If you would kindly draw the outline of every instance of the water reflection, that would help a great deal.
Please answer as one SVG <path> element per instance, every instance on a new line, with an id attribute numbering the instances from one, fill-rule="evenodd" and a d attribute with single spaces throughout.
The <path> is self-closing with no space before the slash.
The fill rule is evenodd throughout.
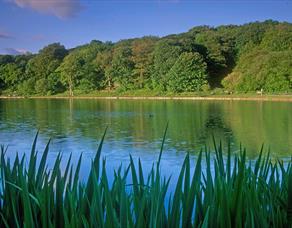
<path id="1" fill-rule="evenodd" d="M 105 128 L 109 126 L 103 153 L 112 165 L 128 160 L 128 155 L 131 154 L 135 157 L 141 157 L 143 161 L 150 164 L 156 159 L 165 126 L 169 120 L 169 127 L 163 159 L 170 167 L 180 164 L 187 151 L 195 156 L 201 148 L 212 145 L 212 135 L 218 141 L 222 141 L 225 146 L 230 139 L 233 151 L 239 147 L 240 141 L 247 149 L 247 153 L 250 158 L 255 158 L 262 144 L 270 146 L 274 156 L 285 158 L 291 156 L 292 144 L 292 103 L 278 102 L 220 101 L 207 101 L 119 100 L 81 100 L 39 99 L 0 100 L 0 144 L 9 145 L 9 153 L 12 157 L 16 150 L 21 153 L 28 152 L 37 129 L 41 130 L 38 144 L 40 151 L 44 147 L 49 138 L 53 138 L 50 156 L 55 157 L 57 152 L 61 151 L 65 154 L 72 153 L 77 159 L 82 152 L 85 156 L 85 162 L 92 158 L 97 147 L 97 143 Z"/>

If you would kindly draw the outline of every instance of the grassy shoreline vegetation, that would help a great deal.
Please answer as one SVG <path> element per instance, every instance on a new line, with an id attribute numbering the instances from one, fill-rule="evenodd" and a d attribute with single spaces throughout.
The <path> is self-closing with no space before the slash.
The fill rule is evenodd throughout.
<path id="1" fill-rule="evenodd" d="M 38 96 L 65 95 L 76 96 L 91 94 L 99 96 L 107 90 L 109 94 L 117 94 L 127 96 L 183 96 L 183 94 L 236 94 L 255 93 L 262 91 L 266 94 L 292 94 L 292 23 L 268 20 L 263 22 L 255 22 L 242 25 L 227 25 L 215 27 L 203 26 L 197 26 L 184 33 L 170 35 L 163 37 L 148 36 L 140 38 L 127 39 L 116 42 L 102 42 L 95 39 L 89 43 L 68 50 L 60 43 L 49 44 L 36 54 L 31 54 L 14 56 L 8 55 L 0 55 L 0 96 Z"/>
<path id="2" fill-rule="evenodd" d="M 202 93 L 192 93 L 170 94 L 168 93 L 164 94 L 160 94 L 148 92 L 149 93 L 139 92 L 135 91 L 134 93 L 129 92 L 121 93 L 104 91 L 102 92 L 93 92 L 86 94 L 81 93 L 70 96 L 66 93 L 46 96 L 34 95 L 18 96 L 4 95 L 0 95 L 0 99 L 86 99 L 96 99 L 119 100 L 167 100 L 204 100 L 233 101 L 275 101 L 292 102 L 292 94 L 265 94 L 261 95 L 253 93 L 235 94 L 226 94 L 222 93 L 218 94 Z"/>
<path id="3" fill-rule="evenodd" d="M 234 154 L 228 149 L 225 155 L 221 144 L 215 145 L 215 156 L 211 157 L 210 152 L 199 152 L 194 169 L 191 173 L 190 156 L 186 155 L 174 190 L 169 194 L 169 187 L 170 179 L 162 175 L 160 171 L 160 162 L 163 155 L 163 148 L 166 132 L 165 132 L 160 152 L 157 159 L 148 175 L 143 170 L 142 160 L 134 161 L 130 156 L 130 164 L 119 168 L 115 171 L 112 183 L 109 182 L 105 160 L 101 158 L 102 146 L 105 134 L 103 136 L 90 169 L 88 180 L 84 182 L 79 181 L 79 171 L 82 164 L 82 154 L 75 168 L 71 163 L 71 157 L 67 162 L 66 168 L 61 171 L 62 154 L 58 155 L 51 170 L 47 169 L 46 162 L 49 151 L 49 143 L 40 158 L 36 151 L 37 135 L 34 141 L 27 165 L 25 157 L 17 157 L 13 162 L 5 157 L 5 147 L 1 148 L 0 168 L 1 172 L 0 205 L 0 227 L 7 227 L 292 227 L 292 166 L 291 160 L 286 164 L 280 161 L 270 158 L 269 154 L 264 155 L 262 149 L 256 161 L 251 162 L 247 159 L 245 150 L 241 149 L 239 154 Z M 127 182 L 128 177 L 131 181 Z"/>

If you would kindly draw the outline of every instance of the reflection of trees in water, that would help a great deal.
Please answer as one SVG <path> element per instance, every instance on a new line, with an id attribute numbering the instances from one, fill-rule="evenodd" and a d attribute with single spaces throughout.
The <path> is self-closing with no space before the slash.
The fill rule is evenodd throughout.
<path id="1" fill-rule="evenodd" d="M 109 126 L 107 140 L 113 142 L 117 141 L 135 147 L 147 147 L 147 143 L 157 143 L 161 141 L 165 125 L 169 120 L 168 140 L 167 145 L 179 151 L 197 151 L 206 144 L 212 147 L 212 134 L 218 141 L 221 140 L 225 146 L 230 138 L 238 146 L 240 142 L 248 149 L 248 153 L 257 152 L 257 148 L 261 146 L 262 142 L 269 142 L 279 148 L 292 148 L 292 120 L 289 114 L 292 110 L 292 104 L 282 103 L 232 102 L 200 101 L 167 101 L 145 100 L 90 100 L 35 99 L 27 100 L 0 101 L 0 121 L 7 123 L 12 123 L 11 128 L 17 123 L 26 123 L 34 129 L 40 129 L 41 133 L 53 138 L 63 140 L 67 137 L 83 137 L 98 141 L 106 126 Z M 279 144 L 278 142 L 286 141 L 286 144 Z"/>
<path id="2" fill-rule="evenodd" d="M 229 141 L 232 142 L 233 140 L 233 136 L 232 129 L 227 125 L 222 116 L 223 112 L 223 108 L 221 104 L 216 102 L 214 103 L 209 103 L 208 108 L 207 117 L 203 128 L 198 136 L 198 138 L 197 142 L 201 145 L 205 145 L 212 149 L 213 149 L 213 137 L 214 137 L 217 143 L 221 142 L 226 146 L 228 145 Z"/>
<path id="3" fill-rule="evenodd" d="M 233 136 L 232 131 L 226 124 L 222 118 L 222 117 L 211 115 L 210 115 L 207 120 L 205 126 L 206 131 L 205 138 L 206 140 L 208 136 L 213 135 L 214 135 L 215 139 L 217 139 L 221 141 L 226 142 L 227 140 L 231 140 L 232 136 Z"/>
<path id="4" fill-rule="evenodd" d="M 291 154 L 292 146 L 292 104 L 284 102 L 252 102 L 227 102 L 223 104 L 225 106 L 224 110 L 223 117 L 233 130 L 235 141 L 236 139 L 236 144 L 242 143 L 243 146 L 246 147 L 248 154 L 255 157 L 263 143 L 265 144 L 266 148 L 270 146 L 275 156 L 283 156 Z"/>
<path id="5" fill-rule="evenodd" d="M 223 122 L 220 116 L 222 112 L 219 105 L 216 106 L 214 111 L 214 104 L 209 102 L 196 102 L 174 101 L 151 101 L 133 102 L 130 101 L 126 103 L 122 103 L 122 105 L 130 105 L 131 109 L 137 112 L 137 115 L 133 116 L 130 126 L 128 119 L 124 124 L 128 126 L 129 134 L 133 136 L 136 141 L 147 139 L 150 143 L 154 141 L 161 140 L 163 131 L 167 121 L 169 121 L 169 128 L 167 136 L 170 140 L 168 142 L 168 146 L 174 148 L 179 151 L 197 152 L 207 144 L 209 146 L 213 146 L 212 138 L 212 134 L 214 134 L 216 138 L 222 140 L 227 143 L 227 138 L 231 135 L 231 131 Z M 118 110 L 123 110 L 120 106 Z M 151 117 L 148 116 L 150 112 Z"/>
<path id="6" fill-rule="evenodd" d="M 0 100 L 0 125 L 4 123 L 1 121 L 4 121 L 4 112 L 5 112 L 4 108 L 5 108 L 4 104 L 5 100 L 1 99 Z"/>

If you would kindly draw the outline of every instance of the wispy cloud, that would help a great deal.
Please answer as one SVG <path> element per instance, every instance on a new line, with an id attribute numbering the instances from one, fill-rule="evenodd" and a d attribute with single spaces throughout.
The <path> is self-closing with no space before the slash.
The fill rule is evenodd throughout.
<path id="1" fill-rule="evenodd" d="M 13 38 L 13 36 L 7 33 L 3 32 L 0 31 L 0 39 L 9 39 Z"/>
<path id="2" fill-rule="evenodd" d="M 60 18 L 68 18 L 76 16 L 82 9 L 83 8 L 80 2 L 80 0 L 9 0 L 14 3 L 18 6 L 24 8 L 31 8 L 39 12 L 47 13 L 52 14 Z"/>
<path id="3" fill-rule="evenodd" d="M 1 49 L 1 54 L 14 55 L 23 55 L 31 53 L 27 50 L 25 49 L 6 48 L 5 47 L 2 51 Z"/>
<path id="4" fill-rule="evenodd" d="M 33 36 L 30 38 L 34 41 L 42 41 L 46 40 L 46 37 L 45 36 L 41 34 L 38 34 Z"/>

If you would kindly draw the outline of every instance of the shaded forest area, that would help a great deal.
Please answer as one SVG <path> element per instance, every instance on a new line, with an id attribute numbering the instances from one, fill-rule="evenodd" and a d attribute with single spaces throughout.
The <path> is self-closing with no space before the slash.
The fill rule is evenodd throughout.
<path id="1" fill-rule="evenodd" d="M 40 50 L 38 54 L 31 54 L 14 56 L 8 55 L 0 55 L 0 94 L 9 95 L 51 95 L 65 92 L 71 95 L 105 90 L 118 92 L 142 90 L 149 91 L 177 93 L 202 91 L 206 92 L 222 88 L 222 90 L 230 92 L 245 92 L 261 90 L 271 93 L 279 92 L 288 93 L 292 91 L 292 23 L 269 21 L 250 23 L 238 26 L 232 25 L 214 27 L 204 26 L 195 27 L 184 33 L 169 35 L 161 38 L 152 36 L 124 40 L 114 43 L 94 40 L 87 44 L 68 50 L 59 43 L 53 43 Z"/>

